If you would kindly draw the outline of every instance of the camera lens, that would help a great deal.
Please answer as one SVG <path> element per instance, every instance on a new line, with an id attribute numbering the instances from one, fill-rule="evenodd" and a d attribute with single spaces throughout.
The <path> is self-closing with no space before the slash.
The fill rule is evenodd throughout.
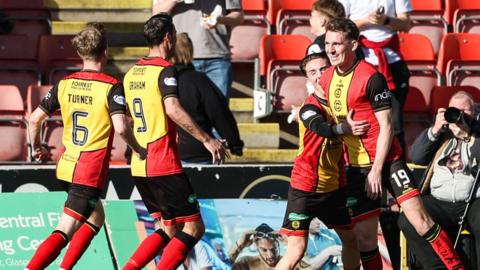
<path id="1" fill-rule="evenodd" d="M 450 123 L 460 123 L 462 120 L 463 116 L 463 112 L 458 109 L 454 107 L 448 107 L 445 112 L 444 115 L 446 121 Z"/>

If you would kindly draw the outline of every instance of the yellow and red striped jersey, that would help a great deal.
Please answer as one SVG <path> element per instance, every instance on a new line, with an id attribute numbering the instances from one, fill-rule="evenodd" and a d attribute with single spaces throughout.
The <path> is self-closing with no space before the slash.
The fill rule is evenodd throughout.
<path id="1" fill-rule="evenodd" d="M 326 105 L 326 101 L 319 98 L 313 94 L 308 96 L 302 107 L 299 125 L 300 139 L 298 156 L 294 159 L 294 164 L 291 175 L 291 185 L 293 188 L 308 192 L 313 192 L 324 193 L 334 191 L 345 185 L 344 161 L 342 156 L 343 152 L 341 139 L 336 137 L 328 138 L 321 137 L 309 128 L 308 124 L 304 119 L 321 116 L 328 122 L 333 122 L 330 109 Z"/>
<path id="2" fill-rule="evenodd" d="M 363 60 L 360 60 L 348 71 L 342 74 L 333 66 L 326 70 L 320 80 L 321 85 L 324 90 L 328 100 L 328 104 L 331 109 L 333 117 L 336 123 L 340 123 L 346 120 L 349 110 L 354 109 L 353 120 L 368 120 L 370 127 L 366 133 L 362 136 L 350 135 L 343 136 L 343 140 L 346 146 L 345 153 L 345 157 L 347 165 L 357 167 L 366 167 L 372 165 L 376 155 L 377 141 L 380 128 L 375 112 L 391 108 L 390 92 L 386 84 L 385 78 L 374 67 Z M 401 156 L 402 150 L 398 141 L 394 136 L 391 146 L 390 151 L 387 157 L 387 161 L 398 160 Z"/>
<path id="3" fill-rule="evenodd" d="M 116 79 L 100 72 L 92 71 L 80 71 L 64 78 L 54 87 L 50 91 L 38 106 L 49 115 L 60 108 L 64 127 L 62 140 L 65 150 L 57 164 L 56 174 L 58 179 L 66 181 L 98 188 L 102 188 L 108 171 L 113 131 L 110 115 L 117 113 L 126 113 L 125 102 L 123 87 Z"/>
<path id="4" fill-rule="evenodd" d="M 130 114 L 134 120 L 133 132 L 139 144 L 147 149 L 148 155 L 144 161 L 135 156 L 132 157 L 131 170 L 133 176 L 146 177 L 169 175 L 182 172 L 182 169 L 176 143 L 176 126 L 174 122 L 167 117 L 164 107 L 163 100 L 168 97 L 173 96 L 177 96 L 177 86 L 175 70 L 171 64 L 162 58 L 143 58 L 138 61 L 127 73 L 124 78 L 125 95 Z"/>

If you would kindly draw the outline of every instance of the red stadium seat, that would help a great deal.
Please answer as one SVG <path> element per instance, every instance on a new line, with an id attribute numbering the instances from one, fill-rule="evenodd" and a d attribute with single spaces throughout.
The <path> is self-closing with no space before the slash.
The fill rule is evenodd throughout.
<path id="1" fill-rule="evenodd" d="M 445 11 L 445 17 L 447 18 L 447 22 L 451 25 L 454 25 L 455 21 L 454 20 L 454 16 L 457 10 L 475 10 L 480 9 L 480 2 L 475 0 L 446 0 Z"/>
<path id="2" fill-rule="evenodd" d="M 437 67 L 446 77 L 447 81 L 447 85 L 480 85 L 480 34 L 456 33 L 450 33 L 443 37 L 438 60 Z"/>
<path id="3" fill-rule="evenodd" d="M 112 148 L 110 162 L 112 164 L 121 164 L 123 165 L 127 163 L 127 158 L 126 160 L 125 153 L 127 148 L 127 144 L 123 141 L 119 135 L 115 133 L 112 145 Z"/>
<path id="4" fill-rule="evenodd" d="M 274 23 L 276 23 L 277 19 L 276 17 L 277 17 L 278 10 L 280 9 L 281 5 L 281 0 L 267 0 L 268 2 L 267 18 L 269 22 Z"/>
<path id="5" fill-rule="evenodd" d="M 313 2 L 312 0 L 280 0 L 280 8 L 278 11 L 276 19 L 276 25 L 277 33 L 282 35 L 287 34 L 297 34 L 304 35 L 308 37 L 313 41 L 316 36 L 310 32 L 310 26 L 309 19 L 311 15 L 311 11 Z"/>
<path id="6" fill-rule="evenodd" d="M 459 0 L 454 2 L 452 1 L 447 1 L 448 3 L 449 12 L 453 11 L 453 23 L 455 32 L 474 33 L 480 33 L 480 1 L 471 1 Z"/>
<path id="7" fill-rule="evenodd" d="M 244 13 L 244 23 L 233 28 L 230 40 L 230 44 L 232 55 L 232 59 L 234 62 L 243 61 L 252 61 L 258 57 L 258 48 L 260 47 L 254 44 L 259 44 L 262 36 L 271 32 L 271 24 L 266 17 L 267 13 L 267 6 L 265 1 L 257 0 L 242 0 L 242 6 Z"/>
<path id="8" fill-rule="evenodd" d="M 449 100 L 453 94 L 459 91 L 464 91 L 470 93 L 473 97 L 476 103 L 480 102 L 480 91 L 478 88 L 471 86 L 437 86 L 432 89 L 431 100 L 430 99 L 431 109 L 431 114 L 434 115 L 436 114 L 439 108 L 447 108 L 448 106 Z"/>
<path id="9" fill-rule="evenodd" d="M 63 135 L 63 123 L 60 118 L 56 117 L 48 119 L 44 123 L 42 130 L 41 136 L 43 145 L 45 145 L 50 153 L 50 158 L 46 161 L 58 161 L 65 149 L 63 145 L 62 139 Z"/>
<path id="10" fill-rule="evenodd" d="M 52 87 L 51 85 L 31 85 L 28 87 L 27 98 L 27 114 L 29 115 L 37 108 L 41 101 L 46 95 Z"/>
<path id="11" fill-rule="evenodd" d="M 0 163 L 6 163 L 22 161 L 27 161 L 28 157 L 26 126 L 26 122 L 24 118 L 23 101 L 19 89 L 13 85 L 0 85 L 0 92 L 2 96 L 0 100 L 0 134 L 2 134 L 2 142 L 0 145 Z"/>
<path id="12" fill-rule="evenodd" d="M 432 118 L 430 112 L 429 103 L 430 97 L 429 93 L 424 93 L 415 87 L 410 87 L 404 109 L 404 123 L 405 139 L 407 146 L 407 148 L 411 146 L 415 140 L 420 134 L 424 130 L 430 126 L 432 122 Z"/>
<path id="13" fill-rule="evenodd" d="M 422 34 L 426 36 L 431 40 L 435 54 L 439 53 L 438 52 L 443 35 L 448 32 L 448 23 L 444 16 L 444 4 L 442 0 L 413 0 L 411 1 L 413 8 L 413 10 L 410 15 L 411 23 L 411 27 L 408 33 L 413 33 Z"/>
<path id="14" fill-rule="evenodd" d="M 41 71 L 44 76 L 48 77 L 48 82 L 52 84 L 54 83 L 49 81 L 53 78 L 55 72 L 62 70 L 69 70 L 67 69 L 77 70 L 81 68 L 82 62 L 76 51 L 71 44 L 72 35 L 53 35 L 51 36 L 41 36 L 39 48 L 39 59 Z"/>
<path id="15" fill-rule="evenodd" d="M 265 77 L 267 90 L 275 94 L 274 103 L 274 108 L 278 110 L 290 110 L 290 105 L 300 105 L 305 99 L 307 95 L 305 87 L 305 77 L 301 73 L 299 67 L 300 60 L 304 57 L 306 49 L 311 42 L 308 38 L 302 35 L 267 35 L 262 38 L 260 48 L 260 74 Z"/>
<path id="16" fill-rule="evenodd" d="M 41 79 L 41 75 L 38 69 L 30 68 L 18 68 L 0 67 L 0 84 L 5 84 L 16 85 L 20 91 L 22 97 L 25 103 L 27 98 L 27 90 L 29 85 L 40 85 Z"/>
<path id="17" fill-rule="evenodd" d="M 422 92 L 427 102 L 426 103 L 428 106 L 429 99 L 429 95 L 433 86 L 441 84 L 442 77 L 440 72 L 436 67 L 436 62 L 434 53 L 431 42 L 427 37 L 420 34 L 413 34 L 399 33 L 400 47 L 400 51 L 409 68 L 411 76 L 410 77 L 409 84 Z"/>
<path id="18" fill-rule="evenodd" d="M 30 42 L 29 36 L 23 35 L 8 34 L 6 35 L 0 35 L 0 65 L 3 67 L 12 67 L 16 68 L 23 67 L 29 67 L 34 68 L 38 67 L 36 59 L 37 52 L 37 48 L 34 43 Z"/>

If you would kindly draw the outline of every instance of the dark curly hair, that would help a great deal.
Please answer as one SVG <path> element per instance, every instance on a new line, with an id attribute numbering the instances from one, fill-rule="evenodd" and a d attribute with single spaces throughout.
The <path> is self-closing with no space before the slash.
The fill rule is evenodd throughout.
<path id="1" fill-rule="evenodd" d="M 172 18 L 169 14 L 165 13 L 160 13 L 151 17 L 144 25 L 144 35 L 147 45 L 151 47 L 161 44 L 166 35 L 169 34 L 174 35 L 175 29 L 174 24 L 173 26 Z"/>

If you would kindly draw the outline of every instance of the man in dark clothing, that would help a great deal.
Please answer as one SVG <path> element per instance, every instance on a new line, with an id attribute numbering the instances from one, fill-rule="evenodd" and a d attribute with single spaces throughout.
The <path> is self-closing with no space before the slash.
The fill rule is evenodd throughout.
<path id="1" fill-rule="evenodd" d="M 191 41 L 186 33 L 179 33 L 177 37 L 174 60 L 177 70 L 178 89 L 180 102 L 187 112 L 198 125 L 206 132 L 212 136 L 212 129 L 215 128 L 221 137 L 226 140 L 231 153 L 235 155 L 242 156 L 243 142 L 240 138 L 239 132 L 235 118 L 230 110 L 226 99 L 213 83 L 205 74 L 195 71 L 193 64 L 191 62 L 193 54 L 193 47 Z M 188 133 L 181 129 L 178 129 L 178 146 L 182 162 L 189 163 L 198 163 L 207 164 L 211 163 L 211 155 L 205 148 L 202 143 L 196 140 Z"/>
<path id="2" fill-rule="evenodd" d="M 460 91 L 453 95 L 449 103 L 449 107 L 454 107 L 463 112 L 462 122 L 456 124 L 448 123 L 444 116 L 446 108 L 439 108 L 434 125 L 421 133 L 410 149 L 410 156 L 413 162 L 420 165 L 426 165 L 430 163 L 422 189 L 422 200 L 429 215 L 449 233 L 453 241 L 459 228 L 458 223 L 465 210 L 466 202 L 474 183 L 475 173 L 478 169 L 478 160 L 480 156 L 480 143 L 477 138 L 471 135 L 470 122 L 474 114 L 474 99 L 465 92 Z M 402 214 L 398 222 L 408 241 L 409 247 L 413 249 L 417 258 L 425 269 L 445 269 L 444 265 L 425 239 L 421 238 Z M 475 240 L 477 264 L 470 260 L 459 250 L 459 254 L 464 264 L 467 269 L 480 269 L 480 215 L 480 192 L 477 186 L 474 192 L 465 221 L 466 228 L 470 230 Z"/>

